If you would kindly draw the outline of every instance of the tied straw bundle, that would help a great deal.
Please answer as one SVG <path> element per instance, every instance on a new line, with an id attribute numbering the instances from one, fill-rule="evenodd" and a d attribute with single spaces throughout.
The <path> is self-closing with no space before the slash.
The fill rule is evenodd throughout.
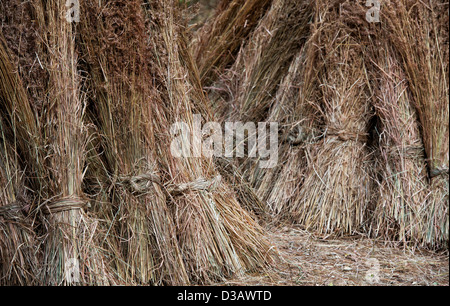
<path id="1" fill-rule="evenodd" d="M 213 190 L 186 191 L 182 197 L 170 197 L 172 211 L 177 228 L 177 235 L 188 272 L 193 280 L 217 280 L 227 276 L 266 268 L 273 260 L 274 255 L 268 242 L 264 239 L 262 230 L 245 210 L 241 206 L 230 186 L 220 180 Z M 154 1 L 146 8 L 152 22 L 155 38 L 152 42 L 159 59 L 159 71 L 163 78 L 162 92 L 167 116 L 156 117 L 159 134 L 166 135 L 171 122 L 185 122 L 193 129 L 194 114 L 198 112 L 207 119 L 213 118 L 201 89 L 200 77 L 188 49 L 185 33 L 177 11 L 167 3 L 160 1 Z M 204 157 L 196 158 L 174 158 L 170 152 L 169 137 L 158 143 L 159 156 L 163 162 L 165 180 L 179 185 L 202 178 L 216 178 L 219 174 L 211 158 Z M 164 14 L 158 15 L 154 11 L 160 11 Z M 187 138 L 183 142 L 190 142 Z"/>
<path id="2" fill-rule="evenodd" d="M 384 34 L 389 40 L 399 58 L 408 81 L 410 95 L 420 123 L 420 130 L 424 147 L 430 183 L 429 192 L 430 196 L 426 208 L 422 210 L 421 220 L 426 224 L 423 231 L 424 243 L 433 248 L 438 248 L 448 244 L 449 226 L 448 205 L 449 185 L 448 181 L 449 153 L 449 81 L 448 77 L 449 63 L 448 2 L 436 1 L 417 2 L 413 1 L 400 0 L 398 1 L 386 1 L 383 5 L 384 19 L 386 24 Z"/>
<path id="3" fill-rule="evenodd" d="M 0 191 L 0 285 L 35 285 L 40 283 L 38 277 L 39 272 L 38 267 L 39 253 L 37 249 L 38 243 L 33 224 L 32 203 L 26 191 L 23 187 L 25 185 L 24 160 L 17 152 L 27 152 L 29 157 L 33 155 L 31 148 L 24 138 L 30 132 L 26 127 L 35 127 L 35 121 L 24 89 L 17 74 L 13 72 L 13 66 L 8 54 L 8 49 L 3 39 L 0 38 L 0 93 L 0 183 L 2 187 Z"/>
<path id="4" fill-rule="evenodd" d="M 308 164 L 299 196 L 299 201 L 289 206 L 289 217 L 309 229 L 324 234 L 351 234 L 361 229 L 366 219 L 366 212 L 370 203 L 372 187 L 370 152 L 367 147 L 369 126 L 372 115 L 370 91 L 365 62 L 365 45 L 362 41 L 367 37 L 364 26 L 365 8 L 360 5 L 354 5 L 347 1 L 316 1 L 317 23 L 314 44 L 317 48 L 318 60 L 321 64 L 321 69 L 318 73 L 320 93 L 314 100 L 316 110 L 320 108 L 323 119 L 323 139 L 310 147 L 307 153 Z"/>
<path id="5" fill-rule="evenodd" d="M 203 85 L 209 85 L 215 81 L 235 60 L 235 58 L 243 42 L 247 40 L 249 35 L 253 30 L 270 5 L 271 0 L 221 0 L 218 5 L 212 18 L 198 30 L 193 41 L 194 53 L 194 57 L 198 67 L 200 77 Z"/>

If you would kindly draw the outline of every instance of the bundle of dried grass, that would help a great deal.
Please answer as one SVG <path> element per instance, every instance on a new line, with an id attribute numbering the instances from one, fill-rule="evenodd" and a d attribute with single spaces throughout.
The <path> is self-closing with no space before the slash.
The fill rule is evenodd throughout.
<path id="1" fill-rule="evenodd" d="M 209 85 L 218 78 L 224 71 L 228 67 L 235 61 L 235 58 L 241 46 L 248 38 L 248 36 L 253 30 L 270 5 L 271 0 L 222 0 L 218 5 L 214 16 L 201 28 L 197 32 L 194 40 L 195 52 L 194 57 L 198 66 L 202 84 Z"/>
<path id="2" fill-rule="evenodd" d="M 43 109 L 40 119 L 43 124 L 40 142 L 45 150 L 44 157 L 45 174 L 40 179 L 45 181 L 39 192 L 39 208 L 45 232 L 42 283 L 55 285 L 80 283 L 101 285 L 115 283 L 111 276 L 108 263 L 103 254 L 97 231 L 98 222 L 85 212 L 90 204 L 82 189 L 83 177 L 86 169 L 85 158 L 86 145 L 88 140 L 84 120 L 85 100 L 80 88 L 80 78 L 77 68 L 78 61 L 75 46 L 75 34 L 71 23 L 67 22 L 65 0 L 53 0 L 49 1 L 37 1 L 33 2 L 42 46 L 42 53 L 39 54 L 41 63 L 48 71 L 49 77 L 46 98 L 43 102 Z"/>
<path id="3" fill-rule="evenodd" d="M 412 98 L 421 126 L 421 132 L 427 160 L 429 177 L 431 181 L 430 198 L 427 207 L 423 212 L 426 221 L 425 242 L 433 247 L 443 246 L 447 244 L 449 231 L 448 205 L 449 185 L 448 180 L 449 146 L 449 82 L 448 77 L 449 65 L 448 3 L 440 1 L 416 2 L 402 0 L 400 1 L 386 1 L 383 11 L 385 16 L 386 28 L 385 32 L 390 42 L 402 60 L 402 65 L 407 77 Z"/>
<path id="4" fill-rule="evenodd" d="M 30 143 L 27 143 L 28 133 L 35 132 L 26 129 L 36 124 L 25 92 L 20 80 L 13 70 L 4 41 L 0 39 L 0 183 L 1 187 L 0 192 L 0 285 L 34 285 L 39 284 L 38 259 L 39 255 L 37 238 L 34 232 L 32 208 L 32 204 L 24 187 L 25 183 L 25 174 L 23 170 L 24 158 L 32 156 Z"/>
<path id="5" fill-rule="evenodd" d="M 253 172 L 253 182 L 259 196 L 266 202 L 271 215 L 283 218 L 287 216 L 289 206 L 300 201 L 300 192 L 305 170 L 308 166 L 305 153 L 308 147 L 313 144 L 320 136 L 319 126 L 321 122 L 321 115 L 314 106 L 313 100 L 318 94 L 317 73 L 320 69 L 320 62 L 316 62 L 317 55 L 314 44 L 308 41 L 292 62 L 288 72 L 281 84 L 273 101 L 273 105 L 267 121 L 279 123 L 281 134 L 279 146 L 279 160 L 284 162 L 278 164 L 276 168 L 257 171 Z M 311 36 L 309 41 L 313 42 L 315 38 Z M 311 33 L 315 32 L 313 23 Z"/>
<path id="6" fill-rule="evenodd" d="M 239 274 L 267 267 L 273 260 L 273 254 L 270 246 L 263 236 L 262 230 L 245 210 L 240 205 L 232 189 L 225 182 L 218 180 L 213 188 L 192 190 L 186 189 L 181 196 L 173 196 L 169 198 L 177 229 L 177 235 L 188 273 L 194 281 L 218 280 L 233 274 Z M 152 32 L 157 38 L 152 40 L 156 54 L 160 60 L 158 65 L 160 73 L 163 77 L 162 91 L 164 98 L 166 116 L 156 116 L 159 135 L 168 135 L 170 123 L 185 122 L 192 130 L 194 119 L 194 113 L 199 112 L 206 118 L 213 118 L 207 113 L 202 113 L 203 109 L 208 109 L 207 103 L 202 93 L 200 79 L 196 70 L 189 72 L 195 66 L 188 50 L 184 29 L 180 28 L 180 21 L 176 10 L 169 3 L 154 0 L 150 2 L 147 11 L 154 27 Z M 165 181 L 178 185 L 197 181 L 204 178 L 208 180 L 219 177 L 212 159 L 204 157 L 192 158 L 174 158 L 170 151 L 170 137 L 161 139 L 157 144 L 164 171 Z M 189 142 L 188 138 L 183 140 Z"/>
<path id="7" fill-rule="evenodd" d="M 373 78 L 379 82 L 376 91 L 375 109 L 379 122 L 380 148 L 381 180 L 374 215 L 374 236 L 383 237 L 387 240 L 396 240 L 405 243 L 413 243 L 417 245 L 425 241 L 426 223 L 423 212 L 427 210 L 428 182 L 426 165 L 423 146 L 417 117 L 414 106 L 412 105 L 405 75 L 398 62 L 393 56 L 394 52 L 387 42 L 381 49 L 379 45 L 373 54 L 380 54 L 375 59 L 378 70 L 374 71 Z"/>
<path id="8" fill-rule="evenodd" d="M 174 158 L 170 150 L 170 125 L 176 122 L 187 122 L 192 126 L 194 110 L 208 118 L 212 118 L 204 97 L 197 69 L 189 52 L 179 16 L 173 2 L 151 1 L 142 6 L 140 1 L 112 1 L 86 4 L 82 7 L 88 12 L 81 22 L 81 36 L 86 67 L 91 76 L 90 117 L 98 135 L 91 147 L 99 153 L 89 156 L 88 182 L 99 182 L 86 185 L 99 204 L 108 202 L 111 208 L 105 209 L 102 204 L 95 211 L 108 221 L 110 228 L 105 238 L 107 249 L 115 255 L 114 267 L 126 283 L 176 284 L 202 283 L 265 266 L 271 261 L 270 246 L 262 238 L 262 231 L 240 206 L 227 186 L 220 182 L 212 160 L 200 158 Z"/>
<path id="9" fill-rule="evenodd" d="M 166 203 L 166 195 L 162 190 L 159 166 L 155 143 L 159 141 L 153 122 L 158 118 L 166 116 L 165 110 L 159 105 L 163 104 L 156 89 L 159 81 L 154 68 L 158 59 L 151 54 L 148 40 L 153 38 L 146 23 L 141 1 L 104 1 L 83 4 L 82 9 L 86 12 L 81 21 L 81 35 L 87 68 L 92 78 L 90 85 L 92 90 L 90 110 L 91 120 L 95 126 L 99 139 L 94 147 L 101 156 L 94 155 L 89 158 L 92 166 L 88 174 L 90 183 L 101 182 L 98 188 L 89 187 L 92 195 L 97 194 L 96 200 L 99 204 L 95 210 L 109 223 L 109 230 L 104 238 L 114 258 L 114 265 L 123 282 L 129 284 L 168 284 L 173 285 L 188 284 L 189 280 L 184 265 L 175 235 L 175 226 Z"/>
<path id="10" fill-rule="evenodd" d="M 212 101 L 215 112 L 222 121 L 235 121 L 252 122 L 275 121 L 282 124 L 281 130 L 287 132 L 281 136 L 286 143 L 290 133 L 295 134 L 296 125 L 300 120 L 293 122 L 293 109 L 298 108 L 297 103 L 299 86 L 295 86 L 293 82 L 299 83 L 311 76 L 302 76 L 311 66 L 305 69 L 305 54 L 312 48 L 304 48 L 310 34 L 310 26 L 313 15 L 313 1 L 298 1 L 278 0 L 272 2 L 266 14 L 260 20 L 256 28 L 251 34 L 248 42 L 242 43 L 237 59 L 227 73 L 221 76 L 219 81 L 209 88 L 209 97 Z M 258 167 L 259 162 L 258 158 L 247 158 L 233 166 L 229 160 L 227 168 L 236 168 L 238 172 L 243 173 L 248 185 L 255 189 L 256 194 L 264 201 L 269 200 L 269 208 L 264 204 L 263 210 L 278 214 L 284 202 L 279 197 L 291 197 L 283 193 L 291 187 L 297 191 L 299 174 L 302 156 L 298 148 L 291 148 L 289 144 L 280 148 L 280 159 L 284 160 L 289 159 L 288 163 L 280 163 L 275 168 L 263 169 Z M 277 181 L 282 171 L 288 172 L 289 182 Z M 255 206 L 253 210 L 261 211 L 261 207 Z M 287 188 L 281 191 L 283 187 Z"/>
<path id="11" fill-rule="evenodd" d="M 370 92 L 365 62 L 365 42 L 367 37 L 365 15 L 366 10 L 362 5 L 343 1 L 316 1 L 318 21 L 314 43 L 318 50 L 318 61 L 323 62 L 323 68 L 318 75 L 321 92 L 314 100 L 317 109 L 322 109 L 324 138 L 311 147 L 307 152 L 308 166 L 299 196 L 300 201 L 289 206 L 290 217 L 296 222 L 303 224 L 306 228 L 321 233 L 334 234 L 353 233 L 360 230 L 365 220 L 366 210 L 370 202 L 372 188 L 370 170 L 372 168 L 367 147 L 369 124 L 372 116 Z"/>

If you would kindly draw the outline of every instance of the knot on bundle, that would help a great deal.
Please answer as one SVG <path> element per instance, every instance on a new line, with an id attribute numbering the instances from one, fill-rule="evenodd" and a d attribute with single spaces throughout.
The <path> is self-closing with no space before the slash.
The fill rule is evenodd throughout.
<path id="1" fill-rule="evenodd" d="M 220 185 L 222 178 L 220 174 L 215 177 L 209 180 L 201 177 L 192 182 L 177 184 L 170 184 L 166 186 L 166 190 L 172 195 L 179 195 L 191 191 L 214 191 Z"/>
<path id="2" fill-rule="evenodd" d="M 173 196 L 182 194 L 186 192 L 193 191 L 212 191 L 216 189 L 220 184 L 222 179 L 221 174 L 209 180 L 201 177 L 191 182 L 183 183 L 175 184 L 177 183 L 169 183 L 163 184 L 158 174 L 152 173 L 147 173 L 134 176 L 123 176 L 118 179 L 116 184 L 125 185 L 131 188 L 132 192 L 144 194 L 153 191 L 153 184 L 156 184 L 162 187 L 168 193 Z"/>
<path id="3" fill-rule="evenodd" d="M 328 127 L 325 133 L 326 138 L 327 137 L 335 137 L 341 141 L 345 142 L 348 141 L 363 142 L 367 142 L 369 139 L 369 134 L 367 133 L 357 131 L 353 131 L 349 129 L 344 128 L 332 127 Z"/>
<path id="4" fill-rule="evenodd" d="M 49 215 L 66 211 L 75 210 L 91 207 L 89 201 L 80 197 L 76 195 L 72 195 L 70 196 L 64 197 L 45 203 L 41 205 L 41 211 L 45 214 Z"/>
<path id="5" fill-rule="evenodd" d="M 23 196 L 17 196 L 15 201 L 11 203 L 6 205 L 0 206 L 0 217 L 2 217 L 6 220 L 12 220 L 16 221 L 21 219 L 27 215 L 31 206 L 31 205 L 28 199 Z"/>
<path id="6" fill-rule="evenodd" d="M 56 200 L 47 201 L 42 204 L 37 208 L 46 215 L 50 215 L 66 211 L 75 210 L 85 208 L 89 208 L 91 204 L 87 200 L 75 195 L 70 195 L 72 196 L 63 197 Z M 22 197 L 18 197 L 17 200 L 10 204 L 6 205 L 0 207 L 0 216 L 8 220 L 13 220 L 17 221 L 22 219 L 27 216 L 30 210 L 31 205 L 26 199 Z"/>
<path id="7" fill-rule="evenodd" d="M 161 186 L 161 180 L 158 174 L 154 173 L 146 173 L 142 174 L 133 176 L 122 176 L 117 180 L 116 185 L 122 185 L 129 186 L 133 192 L 140 193 L 147 193 L 153 189 L 153 183 L 157 184 Z"/>

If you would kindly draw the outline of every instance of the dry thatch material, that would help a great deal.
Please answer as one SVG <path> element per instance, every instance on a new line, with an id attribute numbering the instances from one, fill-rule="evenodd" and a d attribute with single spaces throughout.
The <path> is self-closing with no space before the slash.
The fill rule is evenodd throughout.
<path id="1" fill-rule="evenodd" d="M 223 182 L 216 186 L 215 190 L 191 191 L 185 192 L 182 197 L 171 197 L 170 201 L 175 222 L 180 246 L 189 275 L 196 281 L 204 279 L 213 279 L 246 271 L 253 271 L 264 267 L 272 261 L 270 246 L 263 238 L 262 230 L 240 205 L 230 187 Z M 159 70 L 163 78 L 163 87 L 161 91 L 164 96 L 167 118 L 158 117 L 159 134 L 168 135 L 169 122 L 186 122 L 192 129 L 193 125 L 193 115 L 197 112 L 202 113 L 205 119 L 211 118 L 207 110 L 207 103 L 201 91 L 200 80 L 192 58 L 188 51 L 183 29 L 179 28 L 180 23 L 177 18 L 177 13 L 169 4 L 156 1 L 151 3 L 148 12 L 154 25 L 154 35 L 162 41 L 153 41 L 159 60 Z M 219 176 L 212 159 L 204 158 L 173 158 L 169 151 L 170 145 L 167 137 L 158 143 L 158 149 L 164 171 L 165 181 L 178 185 L 204 178 L 209 180 Z M 154 14 L 155 8 L 164 13 L 161 15 Z M 159 37 L 156 33 L 161 33 Z"/>
<path id="2" fill-rule="evenodd" d="M 235 61 L 235 58 L 242 44 L 253 30 L 269 6 L 271 2 L 270 0 L 222 0 L 218 5 L 214 17 L 209 20 L 202 28 L 198 30 L 195 41 L 195 58 L 198 66 L 202 84 L 209 84 L 217 79 L 217 77 L 223 73 L 225 69 Z"/>
<path id="3" fill-rule="evenodd" d="M 371 24 L 366 19 L 367 8 L 363 2 L 351 3 L 347 1 L 317 1 L 313 4 L 306 1 L 274 1 L 247 40 L 243 40 L 236 61 L 212 86 L 207 87 L 213 105 L 222 120 L 259 121 L 277 121 L 281 126 L 280 165 L 273 169 L 258 169 L 253 159 L 240 160 L 234 166 L 224 163 L 226 167 L 236 168 L 243 173 L 246 180 L 243 184 L 252 186 L 272 214 L 289 218 L 321 233 L 350 233 L 364 229 L 373 230 L 376 236 L 440 248 L 448 238 L 448 80 L 448 28 L 444 25 L 449 13 L 442 13 L 449 4 L 433 1 L 428 4 L 411 1 L 383 1 L 381 12 L 382 24 Z M 375 161 L 381 162 L 378 174 L 379 190 L 374 188 Z M 379 138 L 374 137 L 374 113 L 378 121 Z M 373 227 L 367 226 L 373 219 Z M 428 174 L 424 167 L 426 161 Z"/>
<path id="4" fill-rule="evenodd" d="M 106 284 L 107 266 L 102 255 L 96 231 L 98 223 L 85 212 L 90 205 L 82 189 L 83 177 L 86 169 L 85 158 L 85 151 L 88 139 L 84 122 L 85 99 L 80 87 L 80 78 L 77 68 L 78 61 L 75 46 L 75 33 L 65 17 L 65 2 L 60 0 L 33 2 L 39 29 L 38 35 L 42 41 L 41 63 L 48 71 L 47 97 L 43 102 L 43 111 L 40 115 L 40 120 L 43 124 L 40 142 L 45 150 L 42 154 L 45 167 L 42 179 L 45 183 L 39 192 L 39 209 L 44 215 L 42 220 L 46 235 L 43 245 L 43 283 L 57 285 L 66 283 L 72 270 L 71 263 L 79 262 L 80 281 L 86 284 Z"/>
<path id="5" fill-rule="evenodd" d="M 412 242 L 418 244 L 425 241 L 426 225 L 424 213 L 427 209 L 428 181 L 422 141 L 416 113 L 411 101 L 406 79 L 404 73 L 399 64 L 392 56 L 393 52 L 388 43 L 379 50 L 379 56 L 376 60 L 379 74 L 373 74 L 379 83 L 376 89 L 375 109 L 380 122 L 379 126 L 380 140 L 380 163 L 382 167 L 380 175 L 381 179 L 374 215 L 374 236 L 379 237 L 384 237 L 389 240 L 394 239 L 405 243 Z"/>
<path id="6" fill-rule="evenodd" d="M 273 169 L 255 171 L 252 180 L 259 196 L 267 202 L 268 209 L 271 214 L 280 217 L 286 217 L 290 204 L 300 201 L 299 195 L 305 170 L 307 166 L 306 151 L 319 137 L 320 131 L 318 127 L 321 121 L 321 117 L 317 110 L 311 102 L 317 91 L 317 79 L 315 75 L 317 70 L 314 66 L 316 54 L 314 45 L 308 41 L 292 62 L 288 72 L 281 84 L 273 101 L 273 106 L 269 115 L 268 122 L 279 122 L 281 134 L 279 153 L 279 160 L 285 161 Z"/>
<path id="7" fill-rule="evenodd" d="M 288 71 L 291 62 L 309 36 L 309 23 L 312 17 L 312 3 L 308 1 L 297 1 L 279 0 L 272 2 L 270 9 L 260 21 L 248 42 L 244 45 L 230 71 L 229 83 L 228 87 L 232 88 L 230 114 L 225 114 L 231 119 L 258 122 L 267 118 L 267 114 L 280 83 Z"/>
<path id="8" fill-rule="evenodd" d="M 184 284 L 188 282 L 175 235 L 174 226 L 166 204 L 166 197 L 157 181 L 151 179 L 159 176 L 159 172 L 154 145 L 156 141 L 151 118 L 158 117 L 156 104 L 161 102 L 153 88 L 155 84 L 152 80 L 152 59 L 147 42 L 149 34 L 146 29 L 145 18 L 140 1 L 114 1 L 109 3 L 103 2 L 86 4 L 82 7 L 87 12 L 81 21 L 81 36 L 85 49 L 83 50 L 92 79 L 91 88 L 90 118 L 97 130 L 99 141 L 95 146 L 101 156 L 92 156 L 93 167 L 88 175 L 91 182 L 98 181 L 102 184 L 90 192 L 97 195 L 98 207 L 94 209 L 106 220 L 109 227 L 106 237 L 107 247 L 114 256 L 114 265 L 124 283 L 150 284 Z"/>
<path id="9" fill-rule="evenodd" d="M 30 285 L 39 284 L 38 277 L 38 252 L 36 251 L 38 243 L 37 238 L 33 230 L 33 220 L 30 213 L 31 209 L 31 202 L 24 187 L 25 174 L 23 170 L 23 160 L 17 151 L 29 152 L 29 146 L 23 138 L 28 134 L 26 122 L 33 125 L 33 119 L 25 91 L 17 75 L 13 70 L 4 41 L 0 38 L 0 86 L 0 183 L 3 187 L 0 191 L 0 285 Z"/>
<path id="10" fill-rule="evenodd" d="M 70 284 L 71 263 L 79 263 L 81 285 L 126 284 L 176 285 L 216 283 L 232 276 L 242 277 L 246 272 L 265 271 L 277 257 L 251 212 L 269 222 L 265 211 L 321 234 L 350 234 L 361 231 L 371 232 L 373 236 L 433 248 L 448 247 L 448 143 L 449 87 L 448 30 L 448 3 L 440 1 L 383 0 L 380 24 L 369 24 L 365 19 L 367 10 L 364 1 L 334 0 L 309 1 L 279 0 L 221 0 L 214 17 L 196 33 L 190 45 L 187 23 L 176 1 L 107 0 L 82 2 L 81 23 L 66 22 L 66 0 L 6 0 L 0 4 L 0 274 L 0 284 Z M 192 130 L 197 113 L 205 120 L 276 121 L 280 126 L 279 165 L 273 169 L 259 169 L 255 158 L 233 161 L 203 157 L 175 158 L 171 151 L 171 124 L 184 121 Z M 210 103 L 202 90 L 208 89 Z"/>
<path id="11" fill-rule="evenodd" d="M 321 95 L 314 101 L 322 111 L 324 123 L 324 138 L 315 144 L 308 153 L 308 166 L 300 195 L 301 200 L 289 207 L 291 218 L 309 228 L 321 233 L 351 233 L 361 229 L 370 200 L 370 194 L 372 190 L 370 173 L 371 165 L 367 147 L 369 124 L 372 114 L 370 102 L 370 89 L 368 85 L 365 62 L 365 46 L 360 42 L 364 34 L 357 24 L 363 20 L 365 10 L 346 2 L 342 3 L 326 1 L 316 2 L 320 25 L 318 27 L 315 45 L 319 47 L 319 61 L 323 62 L 323 70 L 319 75 Z"/>
<path id="12" fill-rule="evenodd" d="M 425 242 L 432 246 L 445 245 L 448 241 L 449 229 L 448 205 L 449 185 L 448 181 L 449 145 L 449 81 L 448 77 L 449 63 L 448 2 L 434 1 L 415 3 L 403 0 L 401 1 L 386 1 L 384 10 L 386 26 L 385 34 L 401 59 L 402 65 L 407 77 L 413 103 L 418 115 L 428 168 L 430 183 L 430 197 L 427 207 L 422 211 L 426 226 L 423 232 Z"/>
<path id="13" fill-rule="evenodd" d="M 254 188 L 257 195 L 265 202 L 272 195 L 269 204 L 270 208 L 256 206 L 252 208 L 260 213 L 264 211 L 278 212 L 284 201 L 279 201 L 278 196 L 291 197 L 280 192 L 280 183 L 290 195 L 290 188 L 296 189 L 300 167 L 301 159 L 299 148 L 291 148 L 286 139 L 294 134 L 299 120 L 294 122 L 292 108 L 298 109 L 297 103 L 299 87 L 293 84 L 299 84 L 310 76 L 302 76 L 311 66 L 304 68 L 306 47 L 305 43 L 308 39 L 310 31 L 310 24 L 313 14 L 313 5 L 311 1 L 277 1 L 272 2 L 266 13 L 260 20 L 247 41 L 242 42 L 238 56 L 230 69 L 215 83 L 209 87 L 209 96 L 218 117 L 224 120 L 247 122 L 276 121 L 282 125 L 281 130 L 286 132 L 281 136 L 285 144 L 280 149 L 280 160 L 290 159 L 288 163 L 281 163 L 274 169 L 257 169 L 258 160 L 253 158 L 245 160 L 237 166 L 230 166 L 230 161 L 226 167 L 242 173 L 247 183 L 239 179 L 238 185 L 249 185 Z M 282 182 L 277 180 L 284 169 L 292 179 Z M 272 193 L 274 189 L 278 190 Z"/>
<path id="14" fill-rule="evenodd" d="M 175 22 L 181 22 L 173 5 L 159 1 L 151 1 L 141 10 L 139 1 L 117 1 L 106 9 L 99 5 L 90 5 L 91 16 L 87 18 L 82 36 L 86 41 L 86 54 L 90 54 L 89 69 L 96 72 L 93 79 L 97 98 L 92 119 L 97 126 L 101 137 L 106 139 L 99 146 L 105 150 L 106 160 L 96 163 L 106 167 L 104 173 L 114 185 L 107 197 L 111 199 L 117 215 L 111 222 L 115 226 L 116 219 L 126 221 L 113 236 L 124 237 L 127 245 L 122 257 L 128 260 L 126 281 L 135 281 L 139 283 L 185 284 L 189 282 L 204 282 L 265 266 L 271 260 L 268 243 L 261 239 L 262 231 L 244 211 L 225 185 L 219 184 L 214 191 L 200 181 L 218 177 L 211 160 L 201 159 L 180 159 L 172 157 L 170 150 L 169 126 L 176 122 L 192 123 L 194 110 L 210 117 L 200 86 L 198 75 L 189 54 L 182 29 Z M 101 36 L 92 33 L 93 29 L 111 36 L 98 41 L 90 39 Z M 106 14 L 111 23 L 103 23 L 98 15 Z M 127 194 L 125 187 L 131 187 L 132 192 Z M 117 35 L 117 29 L 122 29 L 122 35 Z M 150 83 L 154 88 L 141 85 Z M 148 45 L 146 36 L 151 39 Z M 123 208 L 121 203 L 128 203 Z"/>
<path id="15" fill-rule="evenodd" d="M 27 16 L 34 20 L 33 32 L 26 38 L 34 42 L 36 58 L 48 78 L 48 82 L 36 83 L 34 78 L 24 76 L 22 65 L 33 68 L 30 50 L 17 47 L 12 39 L 19 28 L 6 22 L 7 43 L 18 51 L 14 62 L 29 91 L 24 91 L 2 47 L 1 113 L 1 163 L 7 165 L 0 178 L 8 187 L 2 190 L 0 200 L 0 222 L 7 235 L 0 235 L 0 241 L 7 250 L 18 249 L 17 253 L 1 252 L 1 283 L 71 284 L 66 274 L 72 270 L 71 264 L 79 264 L 81 284 L 159 284 L 180 285 L 221 280 L 225 277 L 266 268 L 273 260 L 274 253 L 263 237 L 262 230 L 242 208 L 231 188 L 221 181 L 211 159 L 178 159 L 171 156 L 169 126 L 177 121 L 192 122 L 194 112 L 212 118 L 201 88 L 197 69 L 188 50 L 182 19 L 174 2 L 156 1 L 107 1 L 83 3 L 80 23 L 76 25 L 65 21 L 65 0 L 41 1 L 37 0 L 27 5 Z M 19 215 L 24 210 L 23 227 L 9 222 L 11 212 Z M 21 201 L 21 183 L 30 192 L 32 200 Z M 18 247 L 18 243 L 26 244 L 30 249 Z M 42 238 L 34 244 L 36 233 Z"/>
<path id="16" fill-rule="evenodd" d="M 354 10 L 346 15 L 340 11 L 343 7 L 349 11 L 349 4 L 335 1 L 322 1 L 313 3 L 308 1 L 274 1 L 267 13 L 261 20 L 248 43 L 244 46 L 229 73 L 222 77 L 222 91 L 229 91 L 228 96 L 216 97 L 213 86 L 211 96 L 215 98 L 214 104 L 225 119 L 256 122 L 269 120 L 281 123 L 282 142 L 281 155 L 282 164 L 272 170 L 258 169 L 252 160 L 247 160 L 240 166 L 251 184 L 268 204 L 270 211 L 276 214 L 289 214 L 291 218 L 311 228 L 324 232 L 350 232 L 359 228 L 364 219 L 364 215 L 370 199 L 370 176 L 368 172 L 369 152 L 366 146 L 371 115 L 370 94 L 365 73 L 364 50 L 359 44 L 362 35 L 356 27 L 358 21 L 348 17 L 357 12 L 356 19 L 363 19 L 365 10 L 360 5 L 360 11 Z M 320 126 L 325 138 L 318 143 Z"/>

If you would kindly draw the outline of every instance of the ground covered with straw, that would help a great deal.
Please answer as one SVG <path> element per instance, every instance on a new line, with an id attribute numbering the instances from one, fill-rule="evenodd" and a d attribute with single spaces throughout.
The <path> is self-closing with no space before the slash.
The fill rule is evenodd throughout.
<path id="1" fill-rule="evenodd" d="M 342 237 L 338 239 L 327 239 L 314 235 L 298 226 L 282 226 L 276 229 L 269 230 L 269 238 L 280 251 L 283 260 L 275 266 L 272 274 L 250 274 L 243 277 L 233 278 L 216 285 L 236 286 L 245 285 L 256 286 L 394 286 L 449 286 L 449 258 L 447 252 L 441 253 L 432 252 L 425 250 L 413 250 L 394 244 L 387 244 L 382 241 L 376 241 L 363 236 Z"/>

